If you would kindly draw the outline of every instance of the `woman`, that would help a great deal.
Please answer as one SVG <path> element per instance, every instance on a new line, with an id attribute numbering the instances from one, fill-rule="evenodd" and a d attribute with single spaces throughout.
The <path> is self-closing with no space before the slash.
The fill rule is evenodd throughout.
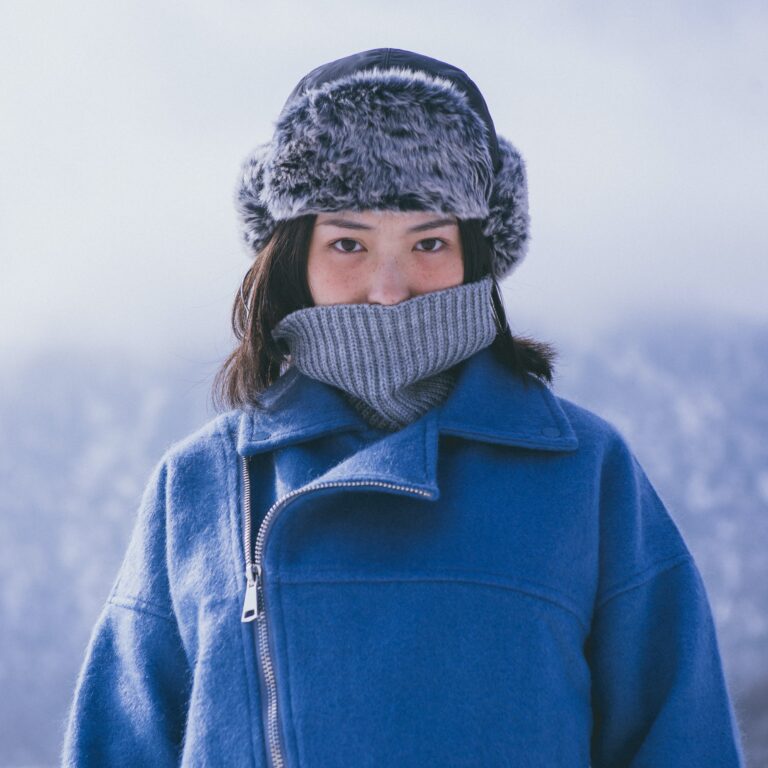
<path id="1" fill-rule="evenodd" d="M 464 71 L 404 49 L 366 50 L 324 65 L 301 78 L 278 119 L 273 138 L 246 158 L 236 196 L 248 248 L 256 258 L 237 295 L 232 321 L 241 342 L 216 379 L 217 397 L 229 409 L 165 453 L 149 480 L 124 562 L 93 633 L 76 689 L 63 751 L 65 765 L 372 766 L 740 767 L 743 757 L 707 596 L 695 562 L 672 519 L 621 434 L 604 419 L 551 392 L 553 349 L 509 334 L 497 283 L 522 261 L 529 241 L 525 164 L 511 143 L 497 134 L 481 94 Z"/>

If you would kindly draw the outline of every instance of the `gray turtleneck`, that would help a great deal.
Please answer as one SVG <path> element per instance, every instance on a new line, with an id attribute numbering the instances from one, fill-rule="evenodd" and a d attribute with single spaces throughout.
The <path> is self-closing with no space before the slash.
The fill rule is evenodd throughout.
<path id="1" fill-rule="evenodd" d="M 455 384 L 457 364 L 493 342 L 497 329 L 491 296 L 493 281 L 489 274 L 477 281 L 423 294 L 393 305 L 361 304 L 318 305 L 297 310 L 284 317 L 273 330 L 273 338 L 286 340 L 290 353 L 290 363 L 307 375 L 341 389 L 348 400 L 372 427 L 392 430 L 399 429 L 445 399 Z"/>

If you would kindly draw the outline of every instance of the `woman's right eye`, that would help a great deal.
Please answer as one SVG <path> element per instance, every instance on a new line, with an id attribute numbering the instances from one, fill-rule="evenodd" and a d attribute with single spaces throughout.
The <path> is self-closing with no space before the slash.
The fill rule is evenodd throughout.
<path id="1" fill-rule="evenodd" d="M 330 244 L 335 247 L 337 243 L 339 243 L 356 245 L 360 245 L 356 240 L 347 238 L 337 240 Z M 340 248 L 334 248 L 334 250 L 340 251 L 344 253 L 354 253 L 358 251 L 348 249 L 343 246 Z"/>

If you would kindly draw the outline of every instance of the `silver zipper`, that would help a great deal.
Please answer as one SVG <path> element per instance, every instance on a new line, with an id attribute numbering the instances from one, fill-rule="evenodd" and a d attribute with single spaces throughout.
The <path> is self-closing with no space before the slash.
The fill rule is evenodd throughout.
<path id="1" fill-rule="evenodd" d="M 254 545 L 251 541 L 251 518 L 250 479 L 248 471 L 248 457 L 241 457 L 244 493 L 243 506 L 243 535 L 244 541 L 246 589 L 241 621 L 246 622 L 257 620 L 256 644 L 257 658 L 263 672 L 267 690 L 267 728 L 266 739 L 273 768 L 284 768 L 284 759 L 281 747 L 278 722 L 276 684 L 268 638 L 263 582 L 262 561 L 266 535 L 279 510 L 294 497 L 318 489 L 332 487 L 347 487 L 374 486 L 406 491 L 414 495 L 431 498 L 430 492 L 410 486 L 374 480 L 346 481 L 326 481 L 308 485 L 290 492 L 279 498 L 268 510 L 261 524 Z"/>

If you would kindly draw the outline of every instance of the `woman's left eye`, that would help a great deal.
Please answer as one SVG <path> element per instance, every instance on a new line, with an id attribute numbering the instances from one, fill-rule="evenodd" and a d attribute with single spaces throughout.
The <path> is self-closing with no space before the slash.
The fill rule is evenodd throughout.
<path id="1" fill-rule="evenodd" d="M 332 242 L 331 244 L 335 250 L 347 254 L 356 253 L 360 252 L 356 250 L 349 250 L 343 247 L 339 248 L 335 247 L 339 243 L 343 243 L 355 245 L 360 245 L 356 240 L 349 238 L 343 238 Z"/>
<path id="2" fill-rule="evenodd" d="M 419 241 L 419 244 L 427 243 L 428 244 L 440 244 L 445 245 L 445 241 L 438 238 L 430 238 Z M 441 248 L 427 247 L 429 248 L 418 250 L 425 250 L 428 252 L 435 252 L 443 249 Z"/>

